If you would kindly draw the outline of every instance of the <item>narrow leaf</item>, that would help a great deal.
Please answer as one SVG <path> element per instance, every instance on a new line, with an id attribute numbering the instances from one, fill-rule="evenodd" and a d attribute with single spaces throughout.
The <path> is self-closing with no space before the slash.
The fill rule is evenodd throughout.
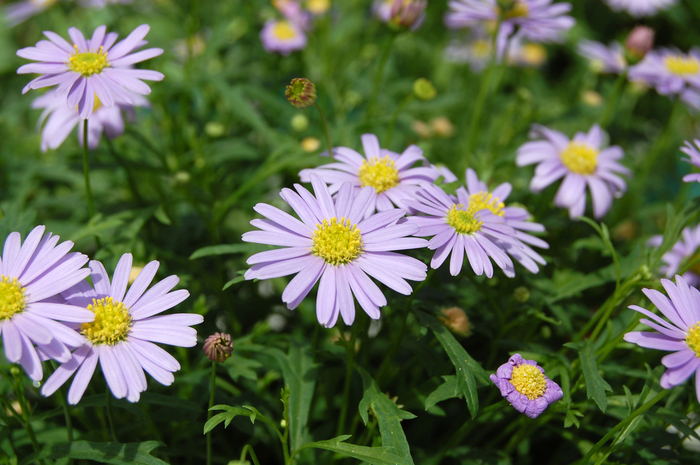
<path id="1" fill-rule="evenodd" d="M 457 385 L 457 381 L 455 376 L 442 376 L 444 383 L 427 396 L 425 403 L 425 409 L 428 410 L 428 409 L 441 401 L 461 396 L 462 395 Z"/>
<path id="2" fill-rule="evenodd" d="M 607 400 L 606 391 L 612 391 L 611 387 L 601 376 L 598 372 L 597 364 L 592 346 L 590 340 L 586 339 L 584 343 L 566 343 L 564 346 L 577 350 L 581 361 L 583 374 L 586 380 L 587 396 L 588 399 L 593 399 L 603 413 L 607 406 Z"/>
<path id="3" fill-rule="evenodd" d="M 91 460 L 99 463 L 145 465 L 168 465 L 166 462 L 150 455 L 150 451 L 163 444 L 156 441 L 147 441 L 139 443 L 129 443 L 125 444 L 110 442 L 103 443 L 83 441 L 76 441 L 70 444 L 55 445 L 47 448 L 39 453 L 25 458 L 19 465 L 25 465 L 39 460 L 65 458 Z"/>
<path id="4" fill-rule="evenodd" d="M 373 465 L 414 465 L 411 458 L 400 457 L 392 453 L 388 447 L 369 447 L 350 444 L 343 442 L 351 436 L 340 436 L 330 440 L 320 441 L 309 443 L 303 446 L 300 450 L 311 448 L 327 450 L 358 459 Z"/>

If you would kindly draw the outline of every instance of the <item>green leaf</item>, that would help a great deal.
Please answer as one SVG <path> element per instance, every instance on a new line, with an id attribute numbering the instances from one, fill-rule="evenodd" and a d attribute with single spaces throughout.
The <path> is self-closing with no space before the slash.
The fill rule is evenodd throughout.
<path id="1" fill-rule="evenodd" d="M 110 229 L 118 227 L 124 224 L 124 220 L 115 215 L 104 218 L 101 214 L 97 214 L 92 218 L 90 219 L 87 225 L 72 234 L 70 238 L 73 242 L 77 242 L 84 238 L 92 236 L 99 236 L 100 233 Z"/>
<path id="2" fill-rule="evenodd" d="M 238 382 L 238 379 L 241 377 L 255 381 L 257 381 L 258 377 L 255 369 L 264 366 L 259 361 L 241 356 L 238 352 L 234 351 L 229 359 L 227 359 L 224 365 L 229 375 L 234 382 Z"/>
<path id="3" fill-rule="evenodd" d="M 691 203 L 686 206 L 683 211 L 676 213 L 672 205 L 668 204 L 666 210 L 667 221 L 665 226 L 661 245 L 652 252 L 648 263 L 649 269 L 655 270 L 664 255 L 673 247 L 680 237 L 682 230 L 692 217 L 697 213 L 697 209 L 696 205 Z"/>
<path id="4" fill-rule="evenodd" d="M 201 408 L 199 404 L 185 399 L 159 394 L 145 392 L 141 394 L 141 402 L 148 404 L 162 406 L 171 409 L 176 409 L 185 410 L 193 412 L 201 412 Z"/>
<path id="5" fill-rule="evenodd" d="M 220 423 L 224 422 L 224 427 L 227 428 L 232 420 L 237 416 L 249 416 L 253 425 L 257 415 L 263 417 L 256 409 L 246 406 L 244 408 L 228 406 L 229 405 L 217 405 L 208 409 L 213 411 L 220 410 L 224 410 L 224 412 L 215 415 L 206 422 L 204 426 L 203 435 L 209 432 Z"/>
<path id="6" fill-rule="evenodd" d="M 142 465 L 168 465 L 166 462 L 150 455 L 150 451 L 163 444 L 156 441 L 147 441 L 139 443 L 130 443 L 126 444 L 110 442 L 102 443 L 83 441 L 76 441 L 70 444 L 55 445 L 45 449 L 38 453 L 25 458 L 19 465 L 25 465 L 39 460 L 65 458 L 90 460 L 102 463 Z"/>
<path id="7" fill-rule="evenodd" d="M 444 383 L 442 384 L 430 394 L 428 396 L 425 401 L 425 409 L 428 410 L 428 409 L 441 401 L 457 397 L 461 397 L 462 395 L 457 386 L 457 381 L 455 376 L 442 376 Z"/>
<path id="8" fill-rule="evenodd" d="M 418 315 L 421 323 L 431 329 L 440 343 L 455 367 L 456 375 L 457 387 L 459 391 L 465 398 L 472 418 L 475 418 L 478 411 L 479 403 L 475 375 L 480 376 L 485 382 L 488 378 L 484 370 L 466 351 L 445 326 L 432 316 L 419 312 Z"/>
<path id="9" fill-rule="evenodd" d="M 242 253 L 248 253 L 259 250 L 260 246 L 256 244 L 223 244 L 221 245 L 207 246 L 197 250 L 188 258 L 191 260 L 209 256 Z"/>
<path id="10" fill-rule="evenodd" d="M 387 447 L 387 451 L 402 458 L 407 459 L 409 464 L 413 464 L 408 443 L 401 425 L 401 419 L 412 419 L 416 416 L 401 409 L 381 391 L 376 383 L 364 369 L 357 367 L 362 377 L 363 382 L 364 394 L 359 406 L 359 413 L 366 426 L 368 422 L 368 412 L 371 410 L 377 419 L 383 447 Z"/>
<path id="11" fill-rule="evenodd" d="M 311 448 L 327 450 L 358 459 L 373 465 L 413 465 L 413 460 L 409 457 L 401 457 L 394 454 L 389 447 L 384 446 L 380 447 L 368 447 L 344 443 L 350 436 L 348 435 L 343 435 L 330 440 L 320 441 L 309 443 L 303 446 L 300 450 Z"/>
<path id="12" fill-rule="evenodd" d="M 587 395 L 588 399 L 593 399 L 603 413 L 607 406 L 607 400 L 606 391 L 612 391 L 611 387 L 601 376 L 598 372 L 594 351 L 591 345 L 590 339 L 586 339 L 584 343 L 567 343 L 563 346 L 578 350 L 583 372 L 586 381 Z"/>
<path id="13" fill-rule="evenodd" d="M 578 428 L 580 427 L 580 423 L 577 417 L 583 417 L 583 413 L 576 410 L 571 409 L 567 410 L 564 425 L 565 428 L 568 428 L 574 425 Z"/>
<path id="14" fill-rule="evenodd" d="M 243 275 L 241 275 L 237 277 L 232 279 L 225 284 L 222 289 L 223 290 L 225 290 L 234 284 L 244 281 L 245 281 L 245 276 Z"/>
<path id="15" fill-rule="evenodd" d="M 153 214 L 156 219 L 163 224 L 167 225 L 171 225 L 172 223 L 170 219 L 167 215 L 162 205 L 159 205 Z"/>

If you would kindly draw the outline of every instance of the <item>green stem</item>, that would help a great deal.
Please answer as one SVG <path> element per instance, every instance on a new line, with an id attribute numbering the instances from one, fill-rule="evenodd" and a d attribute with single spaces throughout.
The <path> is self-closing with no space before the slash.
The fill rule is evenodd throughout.
<path id="1" fill-rule="evenodd" d="M 620 99 L 622 90 L 627 80 L 627 72 L 625 71 L 620 73 L 614 85 L 613 91 L 609 97 L 602 117 L 601 116 L 600 125 L 602 129 L 606 128 L 609 124 L 618 106 Z"/>
<path id="2" fill-rule="evenodd" d="M 635 176 L 640 182 L 638 185 L 643 185 L 646 180 L 660 153 L 665 149 L 668 144 L 672 131 L 674 127 L 674 123 L 683 107 L 681 100 L 677 97 L 670 115 L 664 130 L 660 137 L 656 141 L 645 158 L 642 166 L 639 171 L 641 175 Z"/>
<path id="3" fill-rule="evenodd" d="M 390 144 L 392 137 L 394 128 L 400 113 L 408 104 L 414 100 L 414 94 L 412 93 L 403 99 L 397 107 L 392 116 L 390 122 L 387 132 L 386 140 L 384 142 L 384 146 L 388 148 Z"/>
<path id="4" fill-rule="evenodd" d="M 364 122 L 367 123 L 371 120 L 374 115 L 377 99 L 385 68 L 396 34 L 392 33 L 386 42 L 383 48 L 374 82 L 372 92 L 367 109 Z"/>
<path id="5" fill-rule="evenodd" d="M 212 361 L 210 379 L 210 394 L 209 405 L 207 413 L 207 422 L 212 416 L 212 412 L 211 408 L 213 407 L 215 398 L 216 376 L 216 361 Z M 212 448 L 212 444 L 211 431 L 207 432 L 206 443 L 207 441 L 207 465 L 211 465 Z"/>
<path id="6" fill-rule="evenodd" d="M 106 391 L 106 411 L 111 437 L 113 442 L 118 442 L 114 426 L 111 404 L 111 393 L 109 388 L 107 386 Z"/>
<path id="7" fill-rule="evenodd" d="M 84 179 L 87 199 L 89 216 L 92 219 L 95 215 L 93 199 L 90 182 L 89 154 L 88 143 L 88 119 L 83 119 L 83 161 Z"/>
<path id="8" fill-rule="evenodd" d="M 338 422 L 336 436 L 339 436 L 344 430 L 347 413 L 351 383 L 355 364 L 355 342 L 360 325 L 355 321 L 349 342 L 346 340 L 343 331 L 338 327 L 341 339 L 345 342 L 347 359 L 346 366 L 346 374 L 343 393 L 343 397 L 341 411 Z"/>
<path id="9" fill-rule="evenodd" d="M 314 101 L 314 105 L 317 109 L 321 117 L 323 127 L 325 135 L 328 148 L 328 152 L 330 157 L 331 162 L 334 162 L 333 148 L 332 145 L 328 126 L 326 118 L 324 113 L 321 107 Z"/>
<path id="10" fill-rule="evenodd" d="M 21 374 L 15 374 L 13 383 L 12 383 L 14 392 L 20 405 L 23 422 L 22 422 L 34 449 L 38 453 L 40 449 L 37 439 L 31 424 L 31 419 L 28 404 L 27 404 L 22 383 Z M 40 463 L 45 464 L 45 460 L 41 460 Z"/>
<path id="11" fill-rule="evenodd" d="M 260 465 L 260 463 L 252 447 L 248 444 L 246 444 L 243 449 L 240 458 L 240 462 L 244 462 L 246 457 L 246 454 L 249 454 L 255 465 Z"/>

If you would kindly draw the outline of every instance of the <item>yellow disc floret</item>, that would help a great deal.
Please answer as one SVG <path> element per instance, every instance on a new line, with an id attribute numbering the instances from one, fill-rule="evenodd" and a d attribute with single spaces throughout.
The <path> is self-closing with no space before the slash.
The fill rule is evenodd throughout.
<path id="1" fill-rule="evenodd" d="M 373 187 L 378 194 L 381 193 L 398 185 L 400 181 L 399 176 L 399 172 L 395 167 L 395 163 L 388 155 L 380 159 L 373 157 L 369 160 L 364 161 L 358 172 L 359 179 L 363 187 L 368 186 Z"/>
<path id="2" fill-rule="evenodd" d="M 81 74 L 85 77 L 101 73 L 103 69 L 110 66 L 106 51 L 104 51 L 104 47 L 100 46 L 99 51 L 78 52 L 78 45 L 74 45 L 76 53 L 70 56 L 68 66 L 73 71 Z"/>
<path id="3" fill-rule="evenodd" d="M 518 17 L 528 17 L 529 13 L 528 5 L 521 1 L 516 1 L 511 8 L 504 12 L 504 19 L 510 19 Z"/>
<path id="4" fill-rule="evenodd" d="M 584 175 L 591 175 L 596 171 L 597 165 L 597 158 L 599 151 L 586 143 L 571 141 L 560 155 L 562 163 L 572 172 Z"/>
<path id="5" fill-rule="evenodd" d="M 0 278 L 0 321 L 8 320 L 18 313 L 21 313 L 26 307 L 26 303 L 25 288 L 18 282 L 17 278 L 11 278 L 1 275 Z"/>
<path id="6" fill-rule="evenodd" d="M 97 345 L 102 344 L 113 345 L 127 339 L 132 323 L 132 318 L 127 307 L 122 302 L 116 301 L 111 297 L 107 297 L 100 299 L 93 299 L 93 303 L 86 308 L 95 314 L 94 322 L 81 324 L 81 332 L 92 344 Z"/>
<path id="7" fill-rule="evenodd" d="M 288 21 L 279 21 L 274 24 L 273 29 L 273 34 L 277 39 L 282 40 L 289 40 L 295 37 L 296 33 Z"/>
<path id="8" fill-rule="evenodd" d="M 696 74 L 700 71 L 700 62 L 696 59 L 692 57 L 687 57 L 680 55 L 672 55 L 664 58 L 664 64 L 668 70 L 673 74 L 681 76 Z"/>
<path id="9" fill-rule="evenodd" d="M 317 224 L 312 236 L 313 245 L 311 251 L 312 254 L 320 257 L 327 263 L 335 266 L 348 264 L 357 258 L 363 251 L 363 244 L 360 231 L 357 227 L 344 217 L 338 219 L 334 217 L 329 220 L 324 219 L 322 224 Z"/>
<path id="10" fill-rule="evenodd" d="M 547 383 L 544 374 L 534 365 L 521 364 L 513 368 L 512 374 L 510 382 L 518 392 L 526 396 L 531 400 L 537 399 L 543 395 L 546 389 Z"/>
<path id="11" fill-rule="evenodd" d="M 463 204 L 455 204 L 449 209 L 447 216 L 447 223 L 459 234 L 472 234 L 480 230 L 483 222 L 479 220 L 476 214 L 479 211 L 471 204 L 466 210 Z"/>
<path id="12" fill-rule="evenodd" d="M 700 357 L 700 322 L 696 322 L 693 326 L 688 328 L 688 332 L 685 341 L 689 348 L 694 352 L 697 357 Z"/>
<path id="13" fill-rule="evenodd" d="M 486 209 L 490 210 L 495 215 L 500 216 L 504 216 L 504 212 L 503 210 L 505 206 L 503 202 L 501 202 L 499 198 L 493 197 L 491 193 L 481 191 L 470 196 L 470 206 L 475 211 Z"/>

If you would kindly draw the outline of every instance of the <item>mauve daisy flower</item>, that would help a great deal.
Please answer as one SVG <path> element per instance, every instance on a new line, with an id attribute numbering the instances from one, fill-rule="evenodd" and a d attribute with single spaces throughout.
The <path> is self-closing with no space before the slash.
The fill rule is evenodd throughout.
<path id="1" fill-rule="evenodd" d="M 86 40 L 81 32 L 74 27 L 68 30 L 73 45 L 55 33 L 45 30 L 44 35 L 51 41 L 41 40 L 35 46 L 17 50 L 17 56 L 40 62 L 21 66 L 18 70 L 18 74 L 37 73 L 43 75 L 31 81 L 22 92 L 57 85 L 55 96 L 61 96 L 67 93 L 67 104 L 71 107 L 78 107 L 81 118 L 86 119 L 92 115 L 96 97 L 105 107 L 112 107 L 118 102 L 136 103 L 129 91 L 137 94 L 148 95 L 152 89 L 140 79 L 159 81 L 163 79 L 163 74 L 152 70 L 133 69 L 131 65 L 162 54 L 163 50 L 159 48 L 152 48 L 132 53 L 136 49 L 144 46 L 147 42 L 143 40 L 150 28 L 148 25 L 140 25 L 127 38 L 114 45 L 118 36 L 116 33 L 106 33 L 106 26 L 100 26 L 95 30 L 91 39 Z"/>
<path id="2" fill-rule="evenodd" d="M 86 7 L 100 8 L 104 8 L 110 5 L 115 4 L 129 4 L 133 2 L 133 0 L 79 0 L 80 5 Z"/>
<path id="3" fill-rule="evenodd" d="M 331 193 L 335 194 L 343 183 L 348 182 L 355 186 L 356 191 L 363 187 L 371 186 L 378 195 L 372 197 L 372 202 L 368 207 L 368 213 L 396 208 L 408 210 L 404 200 L 411 199 L 420 188 L 431 184 L 441 175 L 440 171 L 433 166 L 413 166 L 417 163 L 428 165 L 419 146 L 411 145 L 401 155 L 380 147 L 378 139 L 374 134 L 365 134 L 361 136 L 365 157 L 349 147 L 334 147 L 333 152 L 336 162 L 312 169 L 304 169 L 298 174 L 303 182 L 309 182 L 311 174 L 317 174 L 329 187 Z"/>
<path id="4" fill-rule="evenodd" d="M 515 409 L 531 418 L 535 418 L 545 411 L 548 405 L 559 400 L 563 397 L 563 392 L 559 385 L 544 375 L 544 369 L 533 360 L 526 360 L 519 354 L 514 354 L 506 363 L 500 366 L 495 374 L 490 375 L 490 379 L 500 389 L 501 393 Z"/>
<path id="5" fill-rule="evenodd" d="M 614 195 L 626 191 L 626 183 L 616 173 L 629 175 L 630 171 L 615 160 L 623 158 L 624 152 L 618 145 L 600 149 L 603 134 L 601 129 L 596 123 L 587 134 L 579 131 L 571 141 L 564 134 L 540 125 L 533 125 L 530 138 L 544 139 L 526 143 L 518 149 L 516 161 L 517 166 L 524 166 L 536 163 L 535 175 L 530 184 L 530 190 L 536 194 L 560 178 L 564 178 L 558 190 L 554 200 L 555 205 L 569 209 L 570 218 L 584 216 L 586 204 L 586 185 L 590 190 L 595 218 L 600 218 L 610 209 Z"/>
<path id="6" fill-rule="evenodd" d="M 700 48 L 692 48 L 688 54 L 684 54 L 676 49 L 662 48 L 647 52 L 642 61 L 629 69 L 629 80 L 641 82 L 656 88 L 658 93 L 664 95 L 670 95 L 677 94 L 687 104 L 700 110 Z"/>
<path id="7" fill-rule="evenodd" d="M 3 8 L 3 14 L 9 26 L 12 27 L 22 22 L 31 17 L 44 11 L 56 2 L 56 0 L 25 0 L 9 4 Z"/>
<path id="8" fill-rule="evenodd" d="M 676 0 L 604 0 L 613 11 L 625 11 L 634 17 L 649 16 L 655 15 L 658 11 L 666 9 L 670 7 L 676 3 Z"/>
<path id="9" fill-rule="evenodd" d="M 81 146 L 83 142 L 83 127 L 78 108 L 67 105 L 65 96 L 56 97 L 52 91 L 35 99 L 32 104 L 32 108 L 44 108 L 43 112 L 39 119 L 38 126 L 40 126 L 45 122 L 42 133 L 41 150 L 56 149 L 61 145 L 73 129 L 78 125 L 78 139 Z M 108 137 L 112 139 L 122 134 L 125 128 L 122 111 L 133 116 L 135 106 L 147 107 L 151 105 L 143 96 L 133 94 L 133 104 L 119 102 L 119 98 L 115 99 L 117 103 L 112 107 L 104 107 L 97 98 L 88 128 L 88 146 L 92 151 L 97 147 L 104 131 Z"/>
<path id="10" fill-rule="evenodd" d="M 149 262 L 139 274 L 127 292 L 127 286 L 132 266 L 132 255 L 127 253 L 122 256 L 118 263 L 111 282 L 103 264 L 98 261 L 90 261 L 91 277 L 94 287 L 86 281 L 82 281 L 61 294 L 68 303 L 81 307 L 94 315 L 94 322 L 81 324 L 76 330 L 88 340 L 74 351 L 72 360 L 62 364 L 46 382 L 40 392 L 45 396 L 50 396 L 75 373 L 74 379 L 68 393 L 68 402 L 73 405 L 79 402 L 94 373 L 98 360 L 110 390 L 115 397 L 137 402 L 147 387 L 144 370 L 161 384 L 169 385 L 174 381 L 173 373 L 181 367 L 174 358 L 153 342 L 183 347 L 193 347 L 196 343 L 196 331 L 189 326 L 203 322 L 203 316 L 195 314 L 174 314 L 154 316 L 179 304 L 189 296 L 188 290 L 169 291 L 179 282 L 179 278 L 173 275 L 159 282 L 144 293 L 154 277 L 159 266 L 157 261 Z"/>
<path id="11" fill-rule="evenodd" d="M 661 282 L 670 299 L 660 292 L 652 289 L 642 289 L 647 297 L 670 322 L 647 310 L 634 304 L 628 307 L 652 319 L 640 319 L 640 322 L 652 328 L 658 332 L 634 332 L 626 333 L 624 337 L 625 341 L 647 348 L 675 352 L 663 357 L 661 361 L 667 370 L 660 379 L 660 386 L 667 390 L 682 383 L 694 373 L 696 380 L 696 394 L 700 402 L 700 340 L 700 292 L 694 287 L 690 287 L 681 276 L 675 275 L 676 284 L 663 278 Z"/>
<path id="12" fill-rule="evenodd" d="M 351 183 L 343 183 L 334 200 L 326 185 L 318 175 L 311 173 L 310 178 L 315 196 L 300 185 L 294 185 L 297 192 L 284 188 L 279 195 L 292 207 L 300 220 L 272 206 L 260 203 L 254 209 L 267 218 L 251 220 L 251 224 L 261 230 L 243 233 L 242 241 L 281 246 L 286 248 L 261 252 L 250 257 L 247 262 L 251 267 L 245 274 L 245 279 L 267 279 L 296 274 L 282 294 L 282 299 L 289 309 L 295 309 L 319 280 L 316 308 L 318 322 L 326 327 L 334 327 L 340 314 L 347 325 L 352 324 L 356 315 L 353 295 L 365 312 L 374 320 L 380 317 L 379 307 L 385 306 L 387 301 L 379 288 L 369 277 L 373 277 L 395 291 L 405 295 L 411 294 L 413 288 L 404 280 L 423 281 L 426 277 L 426 265 L 415 259 L 393 251 L 426 247 L 427 241 L 408 236 L 418 231 L 418 226 L 396 223 L 404 214 L 404 210 L 394 209 L 364 217 L 376 194 L 372 188 L 366 187 L 356 193 Z"/>
<path id="13" fill-rule="evenodd" d="M 81 253 L 68 253 L 74 244 L 69 241 L 58 244 L 59 237 L 48 233 L 44 235 L 45 226 L 36 226 L 22 243 L 19 232 L 12 232 L 6 239 L 0 262 L 0 325 L 5 355 L 10 362 L 20 364 L 32 380 L 42 380 L 43 372 L 35 344 L 43 355 L 61 362 L 66 362 L 72 358 L 67 345 L 74 347 L 83 343 L 85 339 L 59 322 L 84 323 L 92 321 L 95 316 L 83 308 L 56 303 L 50 299 L 85 278 L 90 271 L 82 268 L 89 258 Z"/>
<path id="14" fill-rule="evenodd" d="M 269 52 L 277 52 L 283 55 L 289 55 L 291 52 L 305 48 L 307 43 L 307 39 L 302 27 L 289 20 L 268 20 L 259 34 L 264 49 Z"/>
<path id="15" fill-rule="evenodd" d="M 693 227 L 687 227 L 682 230 L 681 238 L 672 248 L 672 249 L 663 255 L 662 259 L 666 264 L 659 269 L 666 277 L 670 278 L 677 274 L 682 267 L 690 263 L 700 257 L 700 224 Z M 685 272 L 682 276 L 689 285 L 694 286 L 700 286 L 700 264 L 696 264 L 693 268 Z M 647 246 L 660 247 L 664 236 L 658 235 L 651 238 L 647 241 Z"/>
<path id="16" fill-rule="evenodd" d="M 696 139 L 694 140 L 695 148 L 689 141 L 685 141 L 685 147 L 681 147 L 680 150 L 687 154 L 691 158 L 687 159 L 682 160 L 690 163 L 696 167 L 700 168 L 700 151 L 697 149 L 700 149 L 700 140 Z M 700 182 L 700 173 L 691 173 L 683 177 L 683 182 L 690 182 L 695 181 Z"/>
<path id="17" fill-rule="evenodd" d="M 421 26 L 425 18 L 425 11 L 427 4 L 427 0 L 375 0 L 372 7 L 374 14 L 383 22 L 398 27 L 403 27 L 415 30 Z"/>
<path id="18" fill-rule="evenodd" d="M 591 67 L 597 72 L 619 74 L 623 72 L 627 69 L 627 62 L 623 46 L 617 42 L 612 42 L 607 46 L 599 42 L 583 39 L 577 44 L 577 52 L 582 56 L 589 59 L 591 63 Z"/>

